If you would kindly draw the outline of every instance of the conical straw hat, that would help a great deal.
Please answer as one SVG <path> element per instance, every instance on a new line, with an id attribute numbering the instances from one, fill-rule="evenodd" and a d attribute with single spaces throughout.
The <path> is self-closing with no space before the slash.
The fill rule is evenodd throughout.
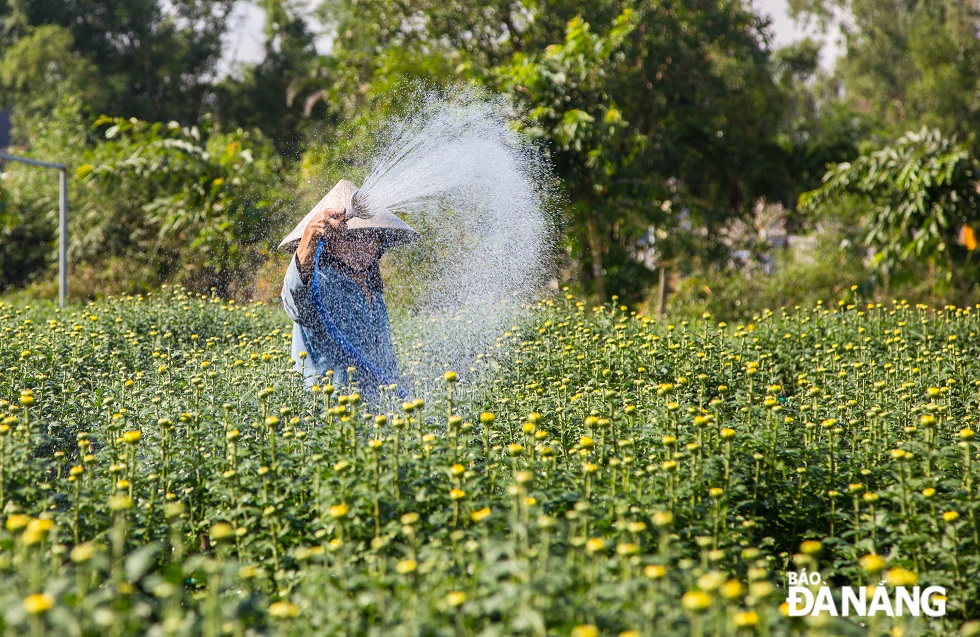
<path id="1" fill-rule="evenodd" d="M 343 178 L 329 191 L 279 244 L 278 249 L 285 252 L 294 252 L 299 245 L 307 225 L 326 209 L 348 209 L 354 195 L 358 190 L 357 185 Z M 384 231 L 386 243 L 389 247 L 410 242 L 418 237 L 418 233 L 396 216 L 386 209 L 375 211 L 370 219 L 352 216 L 348 213 L 349 218 L 346 223 L 348 231 L 367 229 L 379 229 Z"/>

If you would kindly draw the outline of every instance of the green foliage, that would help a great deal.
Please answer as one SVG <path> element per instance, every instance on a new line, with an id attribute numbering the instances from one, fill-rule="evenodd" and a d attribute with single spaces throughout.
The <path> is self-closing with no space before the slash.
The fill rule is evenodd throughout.
<path id="1" fill-rule="evenodd" d="M 640 16 L 628 9 L 618 16 L 606 33 L 596 34 L 581 17 L 574 18 L 568 23 L 563 44 L 550 45 L 541 55 L 515 54 L 511 64 L 498 70 L 500 85 L 513 96 L 526 96 L 527 120 L 526 132 L 532 136 L 555 143 L 553 158 L 571 196 L 572 220 L 569 235 L 577 255 L 588 253 L 591 258 L 591 277 L 600 298 L 605 297 L 605 281 L 602 259 L 604 230 L 597 228 L 614 213 L 617 202 L 610 186 L 616 179 L 622 165 L 632 161 L 648 141 L 646 134 L 632 131 L 613 95 L 611 83 L 617 75 L 616 65 L 624 61 L 623 47 L 626 39 L 637 27 Z"/>
<path id="2" fill-rule="evenodd" d="M 63 27 L 51 25 L 45 25 L 32 30 L 30 34 L 20 39 L 5 49 L 0 57 L 0 104 L 17 106 L 18 118 L 29 118 L 31 114 L 52 113 L 64 95 L 77 96 L 89 109 L 98 110 L 104 106 L 106 97 L 104 89 L 98 80 L 98 69 L 90 60 L 77 54 L 72 33 Z"/>
<path id="3" fill-rule="evenodd" d="M 924 129 L 906 134 L 894 144 L 834 167 L 825 176 L 823 186 L 803 196 L 800 203 L 809 208 L 821 207 L 843 193 L 856 193 L 869 198 L 871 213 L 862 223 L 864 245 L 875 248 L 874 263 L 887 277 L 911 258 L 929 262 L 944 269 L 962 291 L 969 284 L 961 279 L 959 270 L 965 262 L 974 267 L 976 263 L 967 249 L 955 245 L 961 226 L 975 225 L 980 218 L 980 203 L 976 186 L 980 166 L 967 145 L 942 135 L 939 131 Z"/>
<path id="4" fill-rule="evenodd" d="M 53 253 L 53 243 L 56 237 L 53 227 L 41 216 L 32 216 L 24 217 L 11 211 L 10 191 L 3 187 L 0 191 L 0 293 L 11 287 L 19 287 L 28 284 L 43 272 Z"/>
<path id="5" fill-rule="evenodd" d="M 335 125 L 336 121 L 324 122 L 326 110 L 323 106 L 322 85 L 331 83 L 333 76 L 329 62 L 316 54 L 313 34 L 303 16 L 305 5 L 291 0 L 265 0 L 259 4 L 266 14 L 265 43 L 265 56 L 259 63 L 233 70 L 231 75 L 214 85 L 213 106 L 216 120 L 230 128 L 237 127 L 260 130 L 273 141 L 279 154 L 290 159 L 297 159 L 304 145 L 304 136 L 329 123 Z"/>
<path id="6" fill-rule="evenodd" d="M 851 286 L 861 281 L 860 291 L 869 298 L 877 292 L 867 279 L 861 257 L 854 249 L 843 248 L 844 232 L 830 228 L 821 228 L 812 234 L 813 246 L 781 249 L 773 251 L 769 272 L 765 273 L 758 268 L 751 272 L 741 268 L 708 267 L 677 282 L 677 289 L 671 293 L 668 305 L 671 317 L 697 318 L 706 312 L 718 320 L 731 321 L 748 321 L 767 310 L 773 311 L 780 307 L 812 306 L 829 293 L 841 299 L 852 296 Z M 655 299 L 651 298 L 647 303 L 647 308 L 655 310 Z"/>
<path id="7" fill-rule="evenodd" d="M 173 277 L 200 289 L 210 277 L 223 289 L 242 289 L 249 268 L 266 250 L 263 206 L 289 192 L 305 210 L 338 178 L 363 174 L 365 159 L 388 123 L 410 106 L 418 85 L 438 88 L 465 81 L 505 94 L 514 107 L 515 125 L 547 146 L 564 186 L 566 274 L 585 293 L 641 304 L 655 283 L 654 261 L 674 271 L 712 279 L 729 257 L 718 236 L 728 221 L 748 215 L 748 203 L 762 197 L 787 205 L 791 233 L 803 225 L 793 209 L 801 192 L 817 187 L 826 166 L 922 124 L 966 140 L 980 125 L 980 11 L 968 0 L 790 0 L 794 11 L 829 22 L 841 16 L 847 51 L 831 73 L 820 70 L 818 46 L 809 40 L 773 51 L 771 27 L 746 2 L 621 0 L 482 0 L 324 0 L 316 16 L 332 36 L 329 54 L 316 54 L 317 31 L 302 0 L 260 0 L 266 18 L 263 61 L 235 68 L 228 78 L 215 73 L 233 0 L 32 0 L 0 3 L 0 106 L 13 105 L 17 140 L 34 157 L 107 167 L 100 178 L 72 176 L 73 237 L 71 254 L 87 259 L 75 279 L 86 296 L 120 278 L 117 290 L 147 288 Z M 0 245 L 0 286 L 36 280 L 50 254 L 53 209 L 49 182 L 13 168 L 0 196 L 4 245 Z M 937 225 L 916 232 L 911 251 L 881 256 L 888 286 L 917 268 L 898 268 L 907 254 L 933 260 L 963 296 L 974 276 L 971 258 L 950 242 L 958 228 Z M 201 140 L 172 135 L 166 124 L 147 137 L 160 164 L 131 162 L 140 141 L 98 140 L 86 121 L 102 114 L 145 122 L 177 122 L 177 131 L 197 124 Z M 250 162 L 207 147 L 214 121 L 225 131 L 259 129 L 285 164 L 263 150 Z M 211 193 L 211 185 L 240 168 L 246 176 L 236 194 Z M 880 220 L 875 243 L 899 242 Z M 75 104 L 69 131 L 62 96 Z M 862 197 L 892 197 L 879 189 Z M 71 142 L 58 149 L 59 134 Z"/>
<path id="8" fill-rule="evenodd" d="M 760 48 L 758 19 L 730 4 L 705 2 L 690 6 L 643 3 L 621 8 L 608 23 L 591 24 L 584 16 L 572 18 L 566 26 L 563 42 L 546 47 L 543 52 L 516 53 L 511 63 L 497 68 L 497 83 L 525 110 L 528 131 L 547 141 L 569 197 L 569 250 L 579 263 L 585 288 L 604 298 L 608 274 L 612 291 L 634 302 L 653 274 L 637 265 L 634 246 L 647 235 L 652 225 L 667 232 L 656 247 L 662 262 L 689 260 L 692 254 L 712 250 L 711 241 L 701 242 L 676 230 L 685 222 L 707 227 L 709 239 L 717 223 L 739 211 L 744 201 L 764 188 L 764 171 L 757 170 L 775 150 L 765 134 L 777 114 L 768 106 L 774 93 L 765 50 Z M 615 3 L 601 3 L 592 14 L 600 15 Z"/>
<path id="9" fill-rule="evenodd" d="M 869 135 L 867 122 L 849 106 L 838 99 L 839 81 L 819 68 L 820 44 L 812 40 L 806 39 L 774 51 L 773 59 L 773 73 L 779 94 L 778 104 L 774 105 L 781 113 L 774 142 L 778 146 L 782 161 L 768 161 L 765 166 L 771 193 L 770 200 L 783 202 L 789 208 L 794 208 L 801 193 L 819 186 L 828 164 L 846 160 L 859 154 L 858 144 Z"/>
<path id="10" fill-rule="evenodd" d="M 535 25 L 530 21 L 539 17 L 541 7 L 535 2 L 501 0 L 444 2 L 437 0 L 424 0 L 408 3 L 392 0 L 329 0 L 321 3 L 321 16 L 327 23 L 335 24 L 338 36 L 335 46 L 338 58 L 344 63 L 339 70 L 349 82 L 369 80 L 378 77 L 392 77 L 384 69 L 398 63 L 404 71 L 419 77 L 432 77 L 426 70 L 426 66 L 440 68 L 439 79 L 449 79 L 454 71 L 460 74 L 475 73 L 481 76 L 522 46 L 522 40 Z"/>
<path id="11" fill-rule="evenodd" d="M 104 105 L 114 114 L 152 120 L 196 122 L 203 111 L 203 101 L 221 50 L 221 38 L 234 0 L 105 0 L 95 3 L 82 0 L 21 0 L 0 4 L 0 50 L 6 50 L 27 36 L 39 44 L 18 54 L 28 68 L 37 68 L 52 47 L 62 48 L 63 36 L 59 35 L 50 46 L 36 34 L 71 32 L 75 60 L 57 59 L 67 69 L 84 68 L 86 73 L 94 66 L 100 93 L 106 97 L 104 102 L 84 105 L 94 114 Z M 33 104 L 17 101 L 11 106 L 42 118 L 47 113 L 33 110 Z M 34 31 L 45 26 L 63 27 L 60 31 Z M 90 91 L 94 90 L 82 75 L 78 80 Z M 42 87 L 34 86 L 31 95 L 37 95 Z"/>
<path id="12" fill-rule="evenodd" d="M 967 0 L 790 0 L 790 6 L 798 12 L 817 16 L 827 22 L 832 21 L 835 15 L 840 16 L 838 23 L 845 37 L 846 53 L 839 61 L 836 74 L 842 82 L 844 101 L 866 117 L 868 122 L 887 138 L 893 138 L 908 130 L 922 126 L 937 127 L 946 133 L 971 134 L 980 123 L 980 68 L 976 63 L 980 50 L 980 12 L 975 2 Z"/>
<path id="13" fill-rule="evenodd" d="M 15 162 L 5 162 L 0 185 L 0 289 L 29 284 L 43 278 L 45 273 L 56 267 L 58 250 L 56 242 L 59 222 L 59 172 L 49 168 L 40 168 Z M 74 95 L 61 96 L 50 116 L 44 120 L 29 120 L 21 123 L 26 126 L 25 135 L 32 143 L 28 156 L 37 160 L 53 163 L 64 163 L 69 166 L 80 164 L 90 142 L 81 112 L 81 101 Z M 69 172 L 69 206 L 76 204 L 77 182 Z M 69 216 L 69 236 L 77 228 Z"/>
<path id="14" fill-rule="evenodd" d="M 117 118 L 101 118 L 95 125 L 105 127 L 105 141 L 93 149 L 75 174 L 96 193 L 81 213 L 84 232 L 79 238 L 82 257 L 101 258 L 112 254 L 137 263 L 153 256 L 160 282 L 174 273 L 199 288 L 216 287 L 223 296 L 248 284 L 249 274 L 259 260 L 266 234 L 281 229 L 275 216 L 279 207 L 285 203 L 285 184 L 276 180 L 279 164 L 268 142 L 259 135 L 240 130 L 224 133 L 207 123 L 201 128 Z"/>

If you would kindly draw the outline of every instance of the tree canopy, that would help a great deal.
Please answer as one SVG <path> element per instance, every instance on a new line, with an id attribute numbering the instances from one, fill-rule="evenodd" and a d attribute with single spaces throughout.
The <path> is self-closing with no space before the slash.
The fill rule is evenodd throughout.
<path id="1" fill-rule="evenodd" d="M 893 139 L 922 125 L 937 127 L 946 134 L 968 134 L 977 130 L 980 119 L 980 70 L 975 61 L 980 57 L 980 6 L 967 0 L 789 0 L 789 5 L 797 13 L 839 26 L 844 36 L 846 51 L 834 71 L 841 83 L 843 101 L 872 122 L 884 135 Z"/>
<path id="2" fill-rule="evenodd" d="M 241 143 L 257 160 L 231 165 L 272 194 L 266 198 L 251 188 L 247 201 L 283 199 L 305 205 L 323 174 L 351 175 L 384 126 L 409 106 L 414 89 L 472 82 L 507 97 L 516 128 L 546 148 L 562 182 L 564 277 L 600 300 L 615 295 L 631 303 L 644 302 L 664 268 L 681 274 L 727 268 L 733 261 L 730 238 L 733 224 L 751 228 L 760 205 L 782 205 L 789 226 L 802 232 L 813 223 L 796 210 L 799 195 L 820 186 L 828 166 L 836 166 L 809 203 L 829 210 L 860 178 L 853 171 L 875 160 L 875 149 L 910 150 L 914 132 L 925 126 L 938 153 L 976 152 L 974 132 L 980 124 L 979 10 L 967 0 L 788 0 L 797 16 L 841 27 L 847 50 L 831 70 L 819 65 L 820 47 L 810 39 L 775 49 L 771 24 L 744 0 L 597 0 L 585 4 L 568 0 L 420 0 L 324 0 L 315 7 L 303 0 L 258 0 L 266 16 L 263 58 L 220 77 L 216 70 L 232 12 L 244 0 L 9 0 L 0 4 L 0 104 L 13 107 L 18 148 L 39 158 L 71 161 L 84 212 L 78 236 L 97 236 L 102 218 L 126 218 L 133 232 L 93 245 L 86 259 L 119 259 L 145 247 L 145 228 L 183 228 L 212 255 L 199 264 L 203 271 L 228 273 L 229 280 L 246 276 L 215 260 L 219 244 L 259 262 L 272 221 L 238 232 L 227 228 L 253 216 L 251 203 L 236 199 L 213 206 L 201 181 L 230 178 L 220 153 L 193 165 L 178 153 L 178 138 L 208 154 L 208 144 Z M 0 185 L 0 217 L 5 237 L 54 237 L 48 187 L 14 166 Z M 899 260 L 933 252 L 957 228 L 945 227 L 918 250 L 889 249 L 886 216 L 855 215 L 870 248 Z M 11 249 L 0 260 L 4 272 L 44 273 L 36 251 Z M 894 209 L 896 192 L 868 186 L 858 193 L 875 210 Z M 109 181 L 135 199 L 129 210 L 106 200 Z M 961 163 L 959 191 L 969 187 L 967 163 Z M 158 267 L 154 281 L 177 275 L 168 267 Z M 137 165 L 133 158 L 158 156 L 157 164 Z M 0 274 L 0 288 L 16 281 L 10 274 Z M 925 211 L 908 223 L 927 223 Z M 82 175 L 78 165 L 99 167 Z M 158 214 L 164 199 L 170 216 Z"/>
<path id="3" fill-rule="evenodd" d="M 937 129 L 923 129 L 917 132 L 906 134 L 894 144 L 835 166 L 827 174 L 821 187 L 805 195 L 801 202 L 808 207 L 818 206 L 830 199 L 852 192 L 869 199 L 871 212 L 863 223 L 865 245 L 876 248 L 874 264 L 883 275 L 888 276 L 902 269 L 910 259 L 926 260 L 942 268 L 960 291 L 966 286 L 962 267 L 976 268 L 976 259 L 972 256 L 977 244 L 962 238 L 972 235 L 972 226 L 980 222 L 980 194 L 976 188 L 980 177 L 980 164 L 967 145 L 945 137 Z"/>
<path id="4" fill-rule="evenodd" d="M 215 77 L 215 66 L 221 54 L 221 39 L 226 27 L 226 20 L 236 0 L 97 0 L 11 0 L 0 4 L 0 18 L 4 22 L 0 34 L 0 51 L 4 52 L 0 64 L 15 64 L 10 55 L 20 55 L 21 62 L 28 61 L 15 44 L 31 38 L 40 42 L 57 32 L 45 27 L 60 27 L 69 33 L 73 60 L 63 59 L 58 63 L 81 67 L 98 77 L 98 83 L 105 94 L 104 102 L 90 104 L 97 116 L 101 107 L 127 117 L 165 121 L 171 119 L 194 123 L 204 112 L 203 99 Z M 25 88 L 11 90 L 9 81 L 3 81 L 0 103 L 17 106 L 22 105 L 18 98 Z M 50 86 L 33 83 L 27 90 L 32 94 L 50 91 Z M 36 60 L 46 53 L 35 49 Z M 64 43 L 65 35 L 58 35 L 59 42 Z M 28 104 L 23 110 L 34 112 Z"/>

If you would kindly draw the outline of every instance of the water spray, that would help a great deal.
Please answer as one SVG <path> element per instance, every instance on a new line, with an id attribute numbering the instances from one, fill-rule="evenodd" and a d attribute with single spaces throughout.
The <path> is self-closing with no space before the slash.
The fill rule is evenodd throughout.
<path id="1" fill-rule="evenodd" d="M 513 114 L 503 99 L 476 88 L 459 88 L 446 92 L 416 92 L 413 111 L 384 129 L 377 144 L 367 154 L 368 175 L 346 203 L 346 220 L 368 219 L 384 211 L 400 217 L 419 233 L 419 240 L 390 252 L 388 263 L 400 276 L 386 278 L 386 296 L 392 302 L 392 335 L 403 377 L 417 396 L 442 391 L 444 371 L 458 371 L 462 380 L 480 368 L 500 335 L 521 321 L 529 305 L 551 273 L 554 209 L 556 181 L 543 149 L 518 135 L 512 126 Z"/>
<path id="2" fill-rule="evenodd" d="M 344 221 L 346 222 L 355 218 L 359 218 L 367 220 L 374 217 L 374 213 L 357 203 L 358 197 L 361 191 L 356 189 L 351 195 L 347 205 L 345 208 L 345 216 Z"/>

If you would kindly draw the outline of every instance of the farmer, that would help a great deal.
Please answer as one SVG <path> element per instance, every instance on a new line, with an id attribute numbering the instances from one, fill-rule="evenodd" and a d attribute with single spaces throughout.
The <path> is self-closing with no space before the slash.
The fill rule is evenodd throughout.
<path id="1" fill-rule="evenodd" d="M 399 372 L 393 349 L 379 266 L 381 256 L 390 247 L 412 241 L 418 236 L 414 230 L 387 210 L 373 210 L 370 219 L 352 215 L 354 195 L 359 189 L 350 181 L 340 180 L 279 245 L 279 249 L 293 254 L 285 278 L 281 296 L 286 313 L 293 320 L 292 353 L 296 370 L 302 373 L 308 387 L 329 370 L 333 370 L 332 383 L 339 387 L 348 383 L 347 367 L 355 367 L 355 382 L 363 398 L 370 403 L 377 403 L 379 385 L 400 384 Z"/>

